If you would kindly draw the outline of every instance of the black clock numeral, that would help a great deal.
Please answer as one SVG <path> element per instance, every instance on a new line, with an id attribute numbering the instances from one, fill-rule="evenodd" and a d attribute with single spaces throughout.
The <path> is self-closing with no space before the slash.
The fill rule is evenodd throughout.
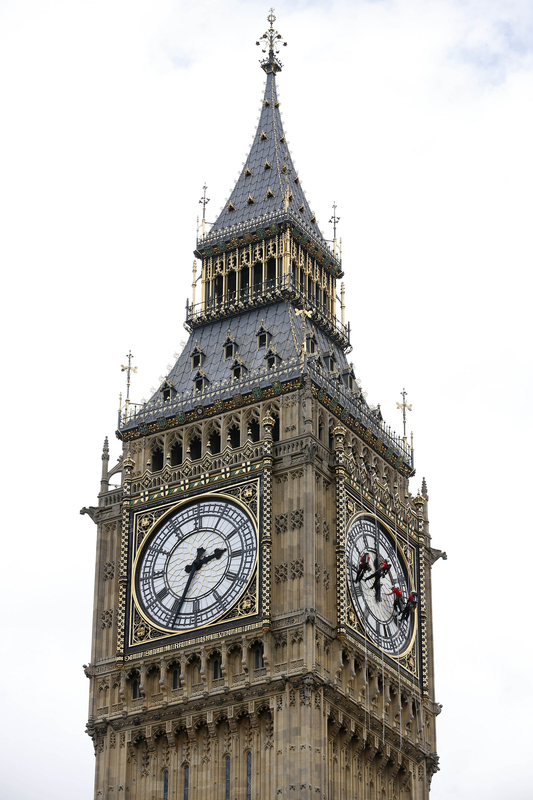
<path id="1" fill-rule="evenodd" d="M 227 578 L 232 581 L 236 581 L 242 583 L 243 579 L 238 575 L 229 571 L 228 571 L 226 575 Z"/>
<path id="2" fill-rule="evenodd" d="M 178 608 L 180 603 L 180 598 L 177 598 L 173 604 L 173 605 L 170 612 L 170 618 L 172 619 Z"/>
<path id="3" fill-rule="evenodd" d="M 156 595 L 157 599 L 161 601 L 168 595 L 170 591 L 168 587 L 163 587 Z"/>
<path id="4" fill-rule="evenodd" d="M 231 554 L 231 558 L 238 557 L 239 557 L 243 554 L 243 550 L 241 549 L 237 549 L 239 550 L 232 551 Z"/>

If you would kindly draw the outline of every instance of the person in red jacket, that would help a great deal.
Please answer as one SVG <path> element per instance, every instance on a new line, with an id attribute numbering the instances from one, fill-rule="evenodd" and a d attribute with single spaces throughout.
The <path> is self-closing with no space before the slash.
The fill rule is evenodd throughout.
<path id="1" fill-rule="evenodd" d="M 381 565 L 375 572 L 364 579 L 366 581 L 371 580 L 369 579 L 374 578 L 374 582 L 371 588 L 375 590 L 375 597 L 377 602 L 381 602 L 381 581 L 387 574 L 390 570 L 390 566 L 386 560 L 382 558 Z"/>
<path id="2" fill-rule="evenodd" d="M 366 581 L 370 580 L 371 578 L 375 578 L 375 580 L 372 588 L 375 588 L 378 583 L 381 579 L 385 577 L 390 570 L 390 564 L 388 564 L 387 560 L 383 559 L 382 558 L 380 567 L 372 574 L 363 579 Z"/>
<path id="3" fill-rule="evenodd" d="M 370 556 L 368 551 L 361 556 L 357 573 L 355 580 L 356 583 L 360 582 L 365 572 L 369 571 L 371 567 L 370 566 Z"/>
<path id="4" fill-rule="evenodd" d="M 414 613 L 418 603 L 418 596 L 416 590 L 412 589 L 404 609 L 401 618 L 403 622 L 408 619 L 410 613 Z"/>
<path id="5" fill-rule="evenodd" d="M 403 610 L 404 606 L 403 595 L 399 587 L 394 587 L 391 592 L 387 593 L 389 595 L 394 595 L 393 613 L 397 612 L 399 615 Z"/>

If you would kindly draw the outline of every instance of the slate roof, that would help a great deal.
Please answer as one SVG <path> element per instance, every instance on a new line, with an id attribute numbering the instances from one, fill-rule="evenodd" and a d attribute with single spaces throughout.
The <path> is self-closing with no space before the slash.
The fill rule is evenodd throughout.
<path id="1" fill-rule="evenodd" d="M 299 225 L 309 231 L 320 246 L 330 249 L 317 225 L 313 220 L 314 216 L 299 181 L 285 137 L 277 95 L 275 70 L 271 70 L 267 75 L 261 113 L 252 146 L 233 190 L 219 216 L 206 237 L 206 241 L 218 238 L 231 227 L 256 227 L 277 212 L 285 215 L 284 196 L 287 187 L 292 198 L 289 204 L 289 216 Z"/>
<path id="2" fill-rule="evenodd" d="M 187 393 L 194 395 L 193 372 L 191 368 L 191 354 L 197 344 L 201 347 L 204 355 L 201 366 L 208 379 L 210 387 L 228 381 L 228 397 L 240 391 L 239 381 L 233 381 L 231 369 L 234 358 L 224 359 L 224 343 L 229 329 L 236 345 L 235 352 L 247 370 L 243 381 L 253 380 L 253 385 L 270 384 L 273 378 L 278 380 L 277 369 L 266 370 L 266 354 L 273 347 L 282 360 L 278 369 L 289 369 L 299 375 L 301 371 L 298 349 L 302 338 L 301 317 L 296 316 L 294 308 L 287 303 L 281 302 L 276 304 L 257 309 L 230 319 L 210 324 L 193 332 L 173 368 L 167 377 L 181 396 Z M 324 352 L 333 349 L 338 365 L 347 366 L 346 358 L 341 347 L 335 344 L 317 327 L 307 319 L 306 330 L 315 334 L 318 350 Z M 258 349 L 257 331 L 262 327 L 269 333 L 267 347 Z M 294 325 L 296 339 L 292 331 Z M 292 313 L 292 326 L 290 317 Z"/>
<path id="3" fill-rule="evenodd" d="M 122 426 L 123 430 L 136 427 L 139 423 L 200 405 L 209 405 L 216 399 L 228 399 L 239 393 L 247 394 L 255 387 L 267 388 L 276 380 L 283 383 L 301 376 L 302 368 L 299 350 L 303 337 L 301 317 L 290 303 L 279 302 L 224 321 L 214 322 L 193 332 L 174 366 L 159 389 L 143 407 L 137 406 L 130 420 Z M 350 369 L 343 348 L 334 343 L 311 319 L 305 318 L 305 333 L 314 338 L 317 346 L 317 356 L 309 357 L 307 367 L 321 384 L 329 387 L 330 394 L 344 397 L 343 403 L 357 404 L 360 410 L 369 414 L 368 407 L 357 386 L 353 392 L 342 384 L 340 372 Z M 224 345 L 229 330 L 236 346 L 235 353 L 241 366 L 245 367 L 239 380 L 233 380 L 232 368 L 235 364 L 235 356 L 225 359 Z M 202 392 L 196 392 L 194 381 L 199 375 L 207 378 L 208 384 Z M 337 370 L 335 374 L 330 373 L 323 357 L 329 354 L 334 356 Z M 277 365 L 269 370 L 265 356 L 273 350 L 279 357 Z M 258 330 L 268 332 L 267 347 L 258 348 Z M 171 400 L 164 403 L 161 388 L 170 385 L 173 390 Z M 201 368 L 192 368 L 192 354 L 200 352 L 202 356 Z"/>

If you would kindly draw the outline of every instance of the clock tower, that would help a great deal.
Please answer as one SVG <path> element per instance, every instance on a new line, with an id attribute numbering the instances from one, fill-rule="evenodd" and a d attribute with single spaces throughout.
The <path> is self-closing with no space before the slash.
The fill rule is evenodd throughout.
<path id="1" fill-rule="evenodd" d="M 117 464 L 110 468 L 107 439 L 104 445 L 98 506 L 84 509 L 98 526 L 91 663 L 84 668 L 90 681 L 89 733 L 96 753 L 95 798 L 134 800 L 221 800 L 426 798 L 437 767 L 432 633 L 431 566 L 441 553 L 430 546 L 426 483 L 414 497 L 408 487 L 415 470 L 407 439 L 393 435 L 377 410 L 368 406 L 349 363 L 350 333 L 337 297 L 344 270 L 335 243 L 332 250 L 320 231 L 288 151 L 277 95 L 279 35 L 271 11 L 268 31 L 263 35 L 265 88 L 257 131 L 241 173 L 217 221 L 197 242 L 195 257 L 201 265 L 199 291 L 186 308 L 187 344 L 156 393 L 144 404 L 126 403 L 116 433 L 124 448 Z"/>

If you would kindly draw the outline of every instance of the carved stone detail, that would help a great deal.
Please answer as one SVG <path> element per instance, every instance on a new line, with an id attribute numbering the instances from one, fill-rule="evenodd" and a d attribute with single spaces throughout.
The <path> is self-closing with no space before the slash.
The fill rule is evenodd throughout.
<path id="1" fill-rule="evenodd" d="M 275 533 L 279 535 L 288 532 L 288 514 L 286 513 L 275 516 Z"/>
<path id="2" fill-rule="evenodd" d="M 113 621 L 113 609 L 108 609 L 101 612 L 101 628 L 111 628 Z"/>
<path id="3" fill-rule="evenodd" d="M 304 562 L 303 558 L 291 561 L 290 566 L 290 575 L 291 579 L 299 578 L 303 576 L 304 566 Z"/>
<path id="4" fill-rule="evenodd" d="M 299 529 L 303 527 L 304 517 L 304 509 L 299 509 L 291 511 L 290 520 L 291 530 L 293 531 Z"/>

